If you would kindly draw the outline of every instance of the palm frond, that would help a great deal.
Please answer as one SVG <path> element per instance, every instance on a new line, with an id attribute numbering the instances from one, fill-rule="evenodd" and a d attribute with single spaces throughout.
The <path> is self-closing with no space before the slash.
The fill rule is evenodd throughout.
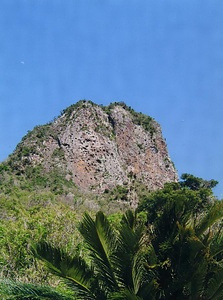
<path id="1" fill-rule="evenodd" d="M 123 223 L 133 230 L 136 226 L 136 212 L 130 211 L 132 210 L 127 210 L 125 214 L 123 215 L 122 220 L 122 225 Z"/>
<path id="2" fill-rule="evenodd" d="M 223 234 L 221 231 L 221 234 L 215 234 L 212 238 L 212 240 L 210 246 L 212 256 L 216 259 L 217 257 L 218 261 L 219 261 L 223 260 Z"/>
<path id="3" fill-rule="evenodd" d="M 9 280 L 0 280 L 0 294 L 2 298 L 1 299 L 9 300 L 8 299 L 14 300 L 45 300 L 43 299 L 50 300 L 48 299 L 57 300 L 72 300 L 73 298 L 58 292 L 54 289 L 50 287 L 46 286 L 37 285 L 18 282 L 13 281 Z"/>
<path id="4" fill-rule="evenodd" d="M 218 221 L 223 218 L 223 202 L 218 201 L 217 203 L 217 200 L 207 212 L 203 218 L 202 217 L 200 221 L 197 225 L 195 229 L 196 233 L 198 236 L 202 234 L 209 228 Z"/>
<path id="5" fill-rule="evenodd" d="M 119 241 L 116 253 L 116 263 L 115 261 L 117 267 L 116 272 L 120 282 L 122 286 L 125 286 L 132 290 L 137 294 L 143 282 L 143 278 L 145 271 L 145 263 L 143 249 L 144 241 L 144 226 L 136 221 L 136 214 L 131 211 L 127 211 L 122 220 L 121 226 L 119 230 Z"/>
<path id="6" fill-rule="evenodd" d="M 134 292 L 128 289 L 124 289 L 119 292 L 113 293 L 110 298 L 112 300 L 142 300 L 144 299 L 138 296 L 136 296 Z"/>
<path id="7" fill-rule="evenodd" d="M 102 285 L 106 286 L 106 289 L 111 291 L 118 288 L 118 284 L 113 270 L 113 262 L 114 250 L 116 247 L 116 239 L 115 232 L 108 220 L 102 212 L 97 212 L 95 221 L 91 218 L 89 214 L 85 213 L 83 220 L 79 226 L 79 230 L 82 235 L 83 236 L 89 250 L 92 261 L 96 271 Z"/>
<path id="8" fill-rule="evenodd" d="M 208 282 L 205 292 L 205 297 L 206 295 L 207 299 L 214 299 L 219 300 L 223 299 L 223 269 L 221 268 L 219 269 L 214 271 L 209 281 Z"/>
<path id="9" fill-rule="evenodd" d="M 147 282 L 144 283 L 140 290 L 138 294 L 142 299 L 149 299 L 151 300 L 160 299 L 158 295 L 160 293 L 159 286 L 157 279 L 157 274 L 153 273 L 153 279 L 150 271 L 149 278 L 148 277 Z"/>
<path id="10" fill-rule="evenodd" d="M 195 271 L 192 275 L 191 273 L 190 284 L 190 293 L 191 299 L 200 299 L 203 294 L 205 287 L 205 279 L 207 274 L 208 266 L 207 262 L 204 260 L 201 262 L 200 262 Z"/>
<path id="11" fill-rule="evenodd" d="M 96 299 L 93 291 L 97 289 L 98 285 L 93 271 L 86 263 L 81 257 L 77 256 L 71 257 L 61 250 L 61 249 L 53 247 L 46 243 L 39 243 L 36 248 L 36 254 L 45 264 L 52 273 L 62 278 L 66 279 L 66 283 L 70 282 L 69 286 L 72 287 L 79 296 L 84 296 L 84 299 Z"/>

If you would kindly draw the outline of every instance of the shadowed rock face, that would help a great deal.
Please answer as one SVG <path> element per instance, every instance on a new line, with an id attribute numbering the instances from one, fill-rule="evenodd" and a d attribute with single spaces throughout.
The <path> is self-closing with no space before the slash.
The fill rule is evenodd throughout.
<path id="1" fill-rule="evenodd" d="M 18 168 L 24 168 L 28 165 L 34 166 L 41 164 L 46 172 L 56 169 L 60 174 L 64 174 L 68 180 L 72 180 L 82 191 L 93 191 L 97 193 L 101 193 L 106 189 L 112 189 L 118 185 L 131 184 L 131 180 L 137 180 L 145 184 L 148 188 L 152 190 L 163 187 L 164 183 L 178 180 L 176 172 L 168 154 L 166 144 L 162 136 L 161 129 L 159 125 L 153 119 L 142 114 L 137 113 L 123 104 L 113 104 L 108 107 L 103 107 L 87 101 L 81 101 L 65 110 L 60 117 L 50 124 L 38 127 L 28 134 L 18 146 L 16 150 L 22 153 L 27 149 L 26 155 L 20 155 L 21 159 Z"/>

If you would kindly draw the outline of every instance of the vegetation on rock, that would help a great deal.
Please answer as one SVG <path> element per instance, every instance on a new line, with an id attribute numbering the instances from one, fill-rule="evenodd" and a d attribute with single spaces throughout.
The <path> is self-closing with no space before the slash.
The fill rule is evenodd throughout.
<path id="1" fill-rule="evenodd" d="M 124 186 L 126 182 L 132 185 L 135 178 L 152 190 L 163 186 L 165 182 L 177 180 L 177 175 L 168 155 L 165 142 L 162 137 L 159 125 L 150 117 L 135 111 L 122 102 L 116 102 L 106 107 L 99 106 L 90 101 L 82 100 L 64 110 L 60 117 L 45 125 L 37 126 L 24 137 L 15 150 L 4 163 L 0 165 L 0 188 L 16 186 L 22 188 L 50 190 L 64 197 L 69 193 L 76 194 L 78 188 L 81 192 L 100 194 L 107 190 L 111 190 L 119 186 Z M 126 198 L 132 198 L 129 193 Z M 130 173 L 134 173 L 131 178 Z"/>

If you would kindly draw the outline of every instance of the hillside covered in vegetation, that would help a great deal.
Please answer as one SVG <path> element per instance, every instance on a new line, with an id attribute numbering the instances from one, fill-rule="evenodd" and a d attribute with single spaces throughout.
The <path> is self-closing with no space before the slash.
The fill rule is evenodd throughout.
<path id="1" fill-rule="evenodd" d="M 106 107 L 100 106 L 88 101 L 80 101 L 61 112 L 60 116 L 48 124 L 36 127 L 26 135 L 6 161 L 0 164 L 0 291 L 1 299 L 31 300 L 50 299 L 92 299 L 96 300 L 117 299 L 141 300 L 148 299 L 223 299 L 223 234 L 222 229 L 223 205 L 213 194 L 212 189 L 218 183 L 213 180 L 204 180 L 188 174 L 183 174 L 180 181 L 170 157 L 158 123 L 150 117 L 136 112 L 122 103 L 114 103 Z"/>
<path id="2" fill-rule="evenodd" d="M 123 193 L 126 193 L 126 199 L 137 205 L 137 193 L 132 192 L 130 187 L 143 184 L 147 189 L 152 190 L 163 187 L 164 183 L 176 181 L 178 177 L 168 153 L 165 141 L 162 136 L 161 129 L 158 123 L 150 117 L 135 111 L 123 103 L 113 103 L 106 107 L 97 105 L 90 101 L 80 101 L 62 111 L 61 115 L 53 121 L 45 125 L 37 126 L 25 136 L 7 160 L 0 165 L 0 190 L 6 193 L 16 186 L 25 190 L 34 191 L 43 190 L 60 196 L 62 201 L 71 203 L 78 190 L 82 194 L 100 195 L 115 190 L 118 186 L 123 187 Z"/>
<path id="3" fill-rule="evenodd" d="M 138 208 L 135 212 L 130 210 L 109 215 L 100 211 L 95 214 L 91 212 L 87 212 L 80 216 L 77 212 L 64 205 L 38 205 L 26 209 L 16 202 L 0 205 L 5 207 L 5 215 L 1 222 L 1 237 L 0 244 L 1 270 L 0 293 L 5 299 L 129 299 L 222 299 L 223 293 L 223 233 L 222 229 L 223 213 L 223 203 L 215 198 L 211 189 L 218 183 L 213 180 L 207 181 L 184 173 L 181 181 L 167 184 L 160 190 L 149 192 L 140 199 Z"/>

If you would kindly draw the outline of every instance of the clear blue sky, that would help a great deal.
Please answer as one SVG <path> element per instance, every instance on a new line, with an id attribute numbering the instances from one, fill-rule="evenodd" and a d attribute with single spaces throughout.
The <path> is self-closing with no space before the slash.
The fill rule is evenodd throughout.
<path id="1" fill-rule="evenodd" d="M 0 0 L 0 157 L 0 161 L 6 158 L 14 149 L 23 136 L 36 125 L 44 124 L 60 114 L 61 110 L 81 99 L 88 99 L 100 104 L 106 105 L 115 101 L 123 101 L 136 110 L 152 116 L 161 124 L 171 157 L 175 164 L 179 174 L 187 172 L 206 179 L 215 179 L 220 182 L 216 192 L 219 197 L 223 198 L 223 170 L 222 166 L 223 144 L 223 0 L 65 0 Z"/>

